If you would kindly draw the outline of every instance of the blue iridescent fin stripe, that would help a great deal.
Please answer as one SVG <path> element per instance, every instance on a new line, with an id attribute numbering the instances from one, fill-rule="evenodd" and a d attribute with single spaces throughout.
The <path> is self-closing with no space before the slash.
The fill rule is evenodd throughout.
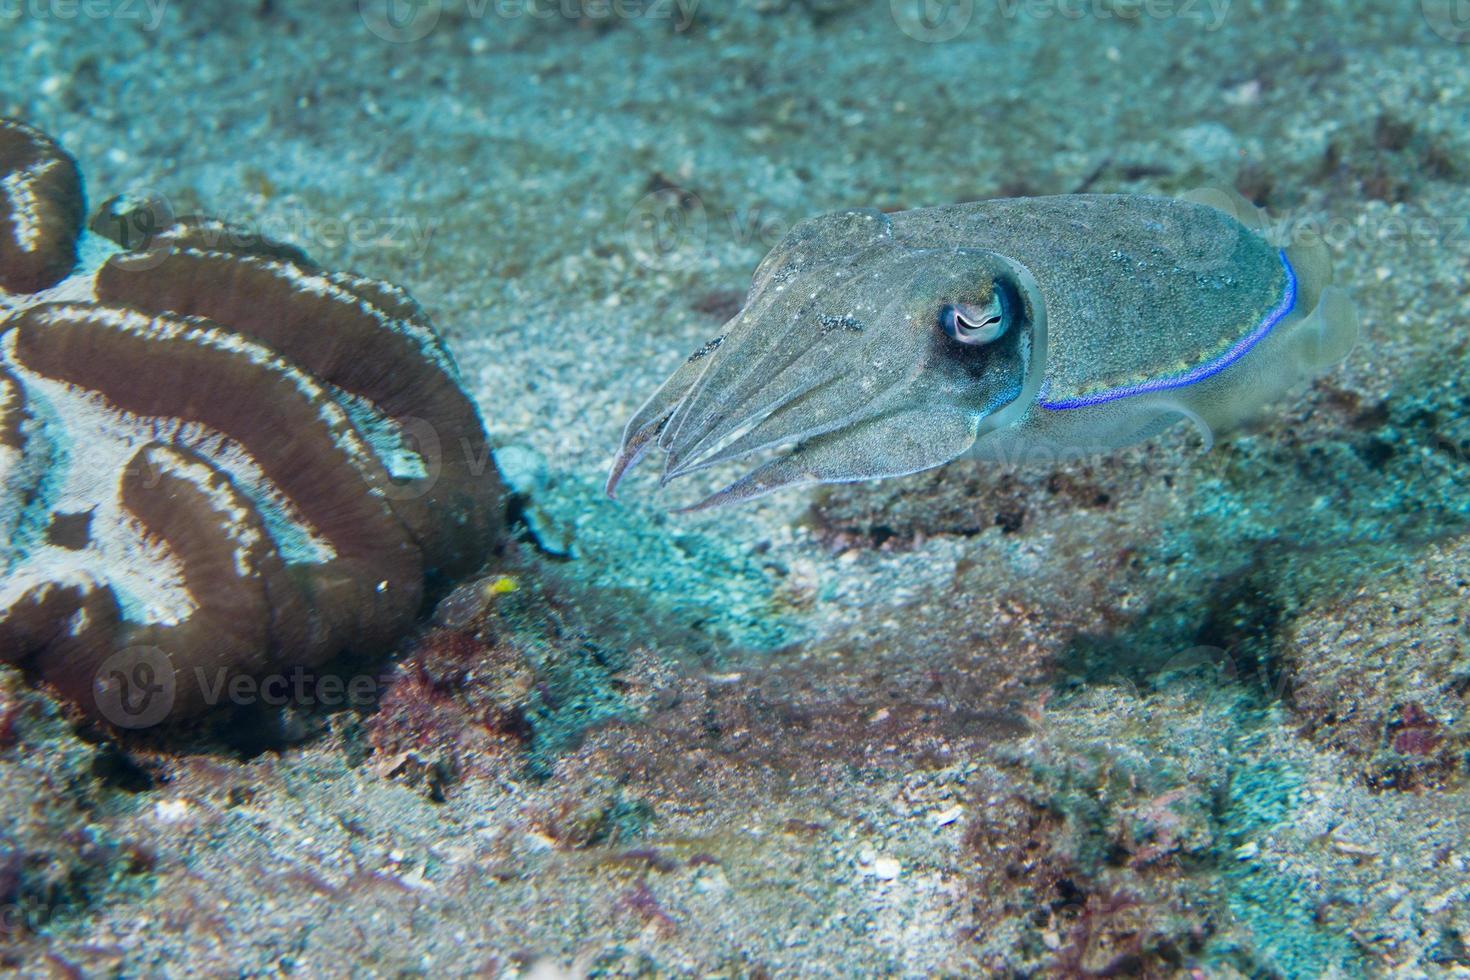
<path id="1" fill-rule="evenodd" d="M 1294 309 L 1297 298 L 1297 277 L 1283 250 L 1279 253 L 1286 275 L 1286 284 L 1281 301 L 1266 315 L 1258 326 L 1218 357 L 1178 375 L 1139 382 L 1074 398 L 1052 401 L 1038 400 L 1040 407 L 1049 410 L 1062 410 L 1086 407 L 1140 394 L 1189 386 L 1217 374 L 1245 355 Z"/>

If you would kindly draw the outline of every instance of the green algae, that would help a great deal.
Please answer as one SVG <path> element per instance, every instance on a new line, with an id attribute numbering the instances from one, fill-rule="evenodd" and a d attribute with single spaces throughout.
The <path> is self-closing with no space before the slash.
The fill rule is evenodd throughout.
<path id="1" fill-rule="evenodd" d="M 1319 911 L 1324 896 L 1298 873 L 1274 868 L 1249 856 L 1252 842 L 1290 823 L 1297 811 L 1304 780 L 1284 764 L 1269 758 L 1269 746 L 1247 731 L 1231 748 L 1242 761 L 1230 775 L 1228 797 L 1219 819 L 1223 834 L 1220 858 L 1228 908 L 1248 929 L 1249 947 L 1240 951 L 1254 964 L 1279 976 L 1362 976 L 1370 972 L 1361 951 L 1340 933 L 1323 928 Z"/>

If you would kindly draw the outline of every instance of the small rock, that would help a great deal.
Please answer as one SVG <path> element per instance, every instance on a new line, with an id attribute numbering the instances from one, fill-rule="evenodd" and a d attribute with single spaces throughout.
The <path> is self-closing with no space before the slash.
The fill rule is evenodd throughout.
<path id="1" fill-rule="evenodd" d="M 180 799 L 157 802 L 154 808 L 154 816 L 161 824 L 178 824 L 188 819 L 192 808 L 188 801 Z"/>
<path id="2" fill-rule="evenodd" d="M 718 894 L 728 891 L 730 886 L 727 879 L 722 870 L 718 868 L 712 868 L 701 873 L 694 881 L 695 890 L 702 893 Z"/>
<path id="3" fill-rule="evenodd" d="M 947 809 L 934 813 L 931 817 L 936 827 L 942 827 L 953 823 L 963 814 L 963 807 L 959 805 L 955 805 Z"/>
<path id="4" fill-rule="evenodd" d="M 1180 131 L 1178 141 L 1180 148 L 1196 162 L 1204 167 L 1217 169 L 1236 162 L 1239 154 L 1239 140 L 1231 130 L 1219 123 L 1201 123 Z"/>

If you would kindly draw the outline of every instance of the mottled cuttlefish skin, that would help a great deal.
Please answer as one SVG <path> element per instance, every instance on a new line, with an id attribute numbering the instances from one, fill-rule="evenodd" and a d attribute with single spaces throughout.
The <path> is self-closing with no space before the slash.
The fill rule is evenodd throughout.
<path id="1" fill-rule="evenodd" d="M 1202 431 L 1206 445 L 1288 390 L 1344 357 L 1357 338 L 1357 317 L 1344 289 L 1331 286 L 1325 247 L 1317 240 L 1298 240 L 1282 248 L 1268 240 L 1259 211 L 1230 192 L 1203 191 L 1182 199 L 1121 195 L 1082 195 L 996 200 L 895 213 L 853 209 L 800 223 L 759 265 L 743 309 L 682 365 L 630 420 L 607 482 L 609 496 L 636 461 L 654 447 L 666 453 L 663 481 L 757 454 L 776 454 L 691 509 L 742 501 L 790 486 L 894 477 L 935 467 L 963 456 L 1019 462 L 1046 461 L 1116 450 L 1187 419 Z"/>

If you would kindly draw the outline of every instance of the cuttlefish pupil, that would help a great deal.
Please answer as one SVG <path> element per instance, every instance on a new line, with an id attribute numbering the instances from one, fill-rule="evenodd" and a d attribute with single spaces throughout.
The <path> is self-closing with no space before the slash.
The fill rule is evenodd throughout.
<path id="1" fill-rule="evenodd" d="M 940 313 L 940 325 L 946 335 L 957 342 L 972 345 L 988 344 L 999 338 L 1009 326 L 1001 292 L 997 289 L 988 305 L 982 307 L 963 303 L 944 304 Z"/>
<path id="2" fill-rule="evenodd" d="M 1325 246 L 1303 236 L 1282 250 L 1266 238 L 1260 212 L 1230 192 L 1200 192 L 1182 200 L 1126 195 L 1078 195 L 986 201 L 906 212 L 842 211 L 797 225 L 757 268 L 746 303 L 714 343 L 681 366 L 629 421 L 607 483 L 609 495 L 638 460 L 656 447 L 666 455 L 661 483 L 727 462 L 776 453 L 693 509 L 750 499 L 784 487 L 885 478 L 932 468 L 959 458 L 1042 461 L 1105 452 L 1145 439 L 1184 419 L 1198 426 L 1206 443 L 1345 356 L 1357 338 L 1357 315 L 1344 289 L 1332 287 Z"/>

